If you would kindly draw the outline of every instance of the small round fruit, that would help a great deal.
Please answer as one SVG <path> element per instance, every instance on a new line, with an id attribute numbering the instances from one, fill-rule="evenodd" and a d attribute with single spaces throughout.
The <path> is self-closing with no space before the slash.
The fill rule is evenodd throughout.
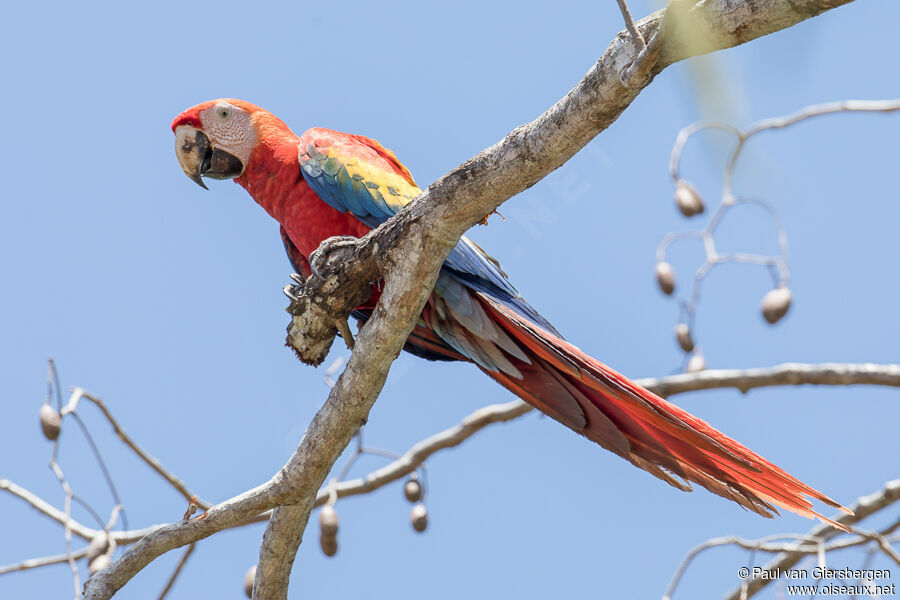
<path id="1" fill-rule="evenodd" d="M 765 319 L 769 324 L 773 324 L 783 318 L 790 308 L 792 299 L 792 294 L 787 286 L 780 286 L 766 293 L 761 304 L 761 310 Z"/>
<path id="2" fill-rule="evenodd" d="M 410 518 L 411 524 L 415 531 L 420 532 L 424 532 L 428 525 L 428 516 L 426 508 L 423 503 L 418 503 L 411 509 Z"/>
<path id="3" fill-rule="evenodd" d="M 702 353 L 697 349 L 692 355 L 688 362 L 687 367 L 687 373 L 695 373 L 700 372 L 706 369 L 706 362 L 704 357 Z"/>
<path id="4" fill-rule="evenodd" d="M 417 479 L 409 479 L 404 486 L 404 494 L 406 499 L 410 502 L 414 503 L 419 501 L 422 497 L 422 489 L 421 485 Z"/>
<path id="5" fill-rule="evenodd" d="M 320 535 L 320 546 L 324 554 L 329 557 L 334 556 L 338 550 L 337 538 L 332 535 L 323 534 Z"/>
<path id="6" fill-rule="evenodd" d="M 55 441 L 59 436 L 61 428 L 61 417 L 58 411 L 53 408 L 49 403 L 45 403 L 40 410 L 40 423 L 43 434 L 49 441 Z"/>
<path id="7" fill-rule="evenodd" d="M 675 328 L 676 339 L 677 339 L 679 345 L 684 352 L 690 352 L 695 348 L 690 329 L 686 323 L 678 323 Z"/>
<path id="8" fill-rule="evenodd" d="M 106 554 L 101 554 L 93 559 L 89 564 L 89 574 L 92 576 L 101 570 L 107 567 L 110 563 L 110 557 Z"/>
<path id="9" fill-rule="evenodd" d="M 704 211 L 704 204 L 698 191 L 689 183 L 683 180 L 679 180 L 676 185 L 675 196 L 676 205 L 682 214 L 687 217 L 691 217 Z"/>
<path id="10" fill-rule="evenodd" d="M 675 281 L 674 272 L 670 264 L 664 261 L 661 261 L 656 264 L 655 271 L 658 285 L 663 293 L 670 296 L 675 290 Z"/>
<path id="11" fill-rule="evenodd" d="M 244 584 L 244 589 L 245 593 L 248 598 L 252 598 L 253 589 L 256 575 L 257 567 L 256 565 L 252 565 L 248 570 L 245 575 Z"/>
<path id="12" fill-rule="evenodd" d="M 327 504 L 322 507 L 319 518 L 322 535 L 333 537 L 338 533 L 339 521 L 335 508 L 331 504 Z"/>
<path id="13" fill-rule="evenodd" d="M 100 531 L 91 541 L 87 549 L 86 557 L 89 564 L 96 558 L 101 555 L 106 553 L 109 548 L 109 537 L 105 531 Z"/>

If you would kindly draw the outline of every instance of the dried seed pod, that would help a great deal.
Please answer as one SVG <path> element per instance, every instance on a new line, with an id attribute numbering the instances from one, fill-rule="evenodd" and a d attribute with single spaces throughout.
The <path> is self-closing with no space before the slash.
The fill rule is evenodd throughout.
<path id="1" fill-rule="evenodd" d="M 423 503 L 418 503 L 411 509 L 410 518 L 411 524 L 415 531 L 419 532 L 423 532 L 426 530 L 428 523 L 428 516 L 426 508 Z"/>
<path id="2" fill-rule="evenodd" d="M 58 411 L 52 407 L 49 403 L 45 403 L 40 410 L 40 423 L 43 434 L 49 441 L 54 441 L 58 438 L 61 428 L 61 417 Z"/>
<path id="3" fill-rule="evenodd" d="M 694 351 L 694 352 L 688 362 L 687 367 L 687 373 L 694 373 L 702 371 L 706 369 L 706 362 L 702 352 L 698 349 Z"/>
<path id="4" fill-rule="evenodd" d="M 338 516 L 334 507 L 330 504 L 326 504 L 322 508 L 320 512 L 319 518 L 322 536 L 326 536 L 335 537 L 337 533 L 339 525 Z"/>
<path id="5" fill-rule="evenodd" d="M 768 292 L 764 297 L 761 304 L 761 310 L 765 319 L 769 324 L 773 324 L 780 320 L 787 313 L 790 308 L 792 299 L 792 294 L 788 287 L 784 285 L 780 286 Z"/>
<path id="6" fill-rule="evenodd" d="M 677 207 L 684 216 L 689 217 L 702 213 L 704 210 L 704 204 L 700 195 L 694 186 L 684 180 L 679 180 L 676 185 L 675 195 L 674 195 Z"/>
<path id="7" fill-rule="evenodd" d="M 664 261 L 661 261 L 656 264 L 655 271 L 658 285 L 663 293 L 670 296 L 674 291 L 675 287 L 675 279 L 674 272 L 670 264 Z"/>
<path id="8" fill-rule="evenodd" d="M 678 323 L 675 328 L 675 334 L 679 345 L 684 352 L 690 352 L 695 348 L 690 329 L 686 323 Z"/>
<path id="9" fill-rule="evenodd" d="M 422 489 L 421 485 L 417 479 L 410 478 L 406 483 L 404 487 L 404 495 L 407 500 L 412 503 L 418 502 L 422 497 Z"/>
<path id="10" fill-rule="evenodd" d="M 104 531 L 100 531 L 91 541 L 87 549 L 86 559 L 89 564 L 96 558 L 101 555 L 106 553 L 109 548 L 109 539 L 108 534 Z"/>
<path id="11" fill-rule="evenodd" d="M 109 555 L 105 554 L 101 554 L 89 562 L 89 574 L 92 576 L 101 570 L 107 567 L 110 563 L 110 559 Z"/>
<path id="12" fill-rule="evenodd" d="M 323 552 L 326 556 L 331 557 L 337 553 L 338 545 L 336 536 L 323 533 L 320 536 L 320 546 Z"/>
<path id="13" fill-rule="evenodd" d="M 257 569 L 257 565 L 252 565 L 248 570 L 245 575 L 244 584 L 244 589 L 245 593 L 248 598 L 252 598 L 253 588 Z"/>

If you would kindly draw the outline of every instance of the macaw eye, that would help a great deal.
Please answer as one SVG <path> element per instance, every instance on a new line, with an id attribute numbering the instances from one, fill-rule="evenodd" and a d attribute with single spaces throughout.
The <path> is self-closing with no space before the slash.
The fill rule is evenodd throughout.
<path id="1" fill-rule="evenodd" d="M 222 107 L 218 109 L 217 113 L 219 118 L 223 120 L 224 120 L 228 119 L 231 113 L 231 111 L 226 107 Z"/>

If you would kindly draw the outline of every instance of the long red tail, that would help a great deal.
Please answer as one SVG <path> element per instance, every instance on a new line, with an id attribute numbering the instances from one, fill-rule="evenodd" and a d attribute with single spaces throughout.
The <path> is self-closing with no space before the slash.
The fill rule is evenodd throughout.
<path id="1" fill-rule="evenodd" d="M 643 388 L 561 339 L 553 335 L 485 296 L 480 295 L 494 321 L 522 346 L 531 363 L 515 363 L 523 378 L 517 379 L 501 372 L 484 371 L 515 394 L 545 413 L 618 455 L 681 490 L 690 491 L 690 481 L 770 519 L 780 507 L 809 518 L 816 517 L 840 529 L 847 530 L 844 526 L 814 511 L 808 496 L 851 514 L 849 510 L 828 497 L 798 480 L 741 444 L 718 431 L 705 422 Z"/>

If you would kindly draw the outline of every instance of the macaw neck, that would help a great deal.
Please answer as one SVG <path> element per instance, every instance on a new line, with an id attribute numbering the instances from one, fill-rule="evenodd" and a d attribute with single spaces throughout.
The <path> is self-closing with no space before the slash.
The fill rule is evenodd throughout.
<path id="1" fill-rule="evenodd" d="M 258 142 L 251 154 L 243 174 L 235 179 L 267 213 L 280 223 L 291 240 L 304 257 L 308 257 L 325 238 L 341 235 L 363 236 L 370 228 L 348 213 L 341 213 L 321 200 L 302 177 L 298 154 L 298 137 L 288 129 Z"/>
<path id="2" fill-rule="evenodd" d="M 281 222 L 287 206 L 291 203 L 292 189 L 302 179 L 297 151 L 298 138 L 289 130 L 274 138 L 268 136 L 257 143 L 252 151 L 243 173 L 235 179 L 272 217 Z"/>

